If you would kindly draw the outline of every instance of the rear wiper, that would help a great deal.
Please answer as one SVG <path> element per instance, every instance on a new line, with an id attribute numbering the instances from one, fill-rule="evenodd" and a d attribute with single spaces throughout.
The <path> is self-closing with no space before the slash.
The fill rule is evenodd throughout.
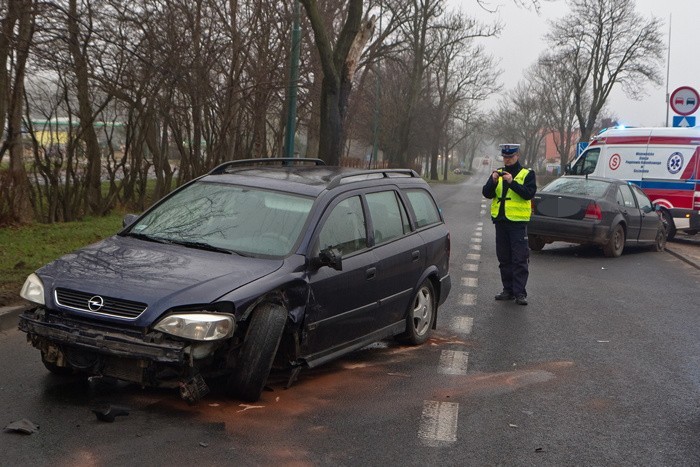
<path id="1" fill-rule="evenodd" d="M 233 251 L 226 249 L 217 247 L 204 242 L 188 241 L 171 240 L 168 242 L 175 244 L 182 245 L 186 247 L 200 249 L 210 251 L 223 253 L 230 254 L 234 253 Z"/>

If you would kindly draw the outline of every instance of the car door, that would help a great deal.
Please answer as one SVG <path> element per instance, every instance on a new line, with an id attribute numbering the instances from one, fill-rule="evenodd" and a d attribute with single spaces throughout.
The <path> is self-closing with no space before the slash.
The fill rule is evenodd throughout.
<path id="1" fill-rule="evenodd" d="M 625 219 L 627 226 L 627 232 L 626 236 L 628 241 L 633 242 L 638 241 L 642 222 L 642 215 L 638 208 L 635 198 L 629 185 L 625 184 L 618 185 L 616 201 L 617 201 L 619 211 Z"/>
<path id="2" fill-rule="evenodd" d="M 659 226 L 659 217 L 651 201 L 641 189 L 635 185 L 631 185 L 632 190 L 636 198 L 640 212 L 641 224 L 639 239 L 640 242 L 651 242 L 655 241 Z"/>
<path id="3" fill-rule="evenodd" d="M 375 254 L 377 258 L 377 284 L 379 299 L 379 309 L 376 317 L 378 327 L 385 327 L 404 320 L 410 301 L 413 290 L 416 286 L 425 265 L 425 249 L 422 238 L 417 233 L 412 232 L 407 211 L 395 190 L 384 190 L 366 194 L 365 196 L 371 220 Z"/>
<path id="4" fill-rule="evenodd" d="M 324 215 L 315 234 L 313 255 L 327 248 L 334 248 L 340 252 L 342 261 L 342 270 L 337 270 L 329 266 L 314 267 L 308 276 L 312 295 L 307 313 L 306 328 L 308 335 L 308 354 L 324 353 L 348 345 L 372 331 L 375 326 L 374 317 L 378 307 L 377 288 L 376 284 L 377 264 L 375 252 L 368 247 L 367 222 L 360 195 L 356 194 L 336 201 L 332 204 Z"/>

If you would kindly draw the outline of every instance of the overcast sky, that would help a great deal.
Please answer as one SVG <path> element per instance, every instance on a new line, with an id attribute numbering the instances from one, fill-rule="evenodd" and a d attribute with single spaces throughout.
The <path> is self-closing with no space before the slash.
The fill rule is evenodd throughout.
<path id="1" fill-rule="evenodd" d="M 566 0 L 557 0 L 543 3 L 539 13 L 516 6 L 514 0 L 490 0 L 491 5 L 498 6 L 498 12 L 491 14 L 478 7 L 476 0 L 447 0 L 453 7 L 459 7 L 471 16 L 489 22 L 499 18 L 504 25 L 504 29 L 500 37 L 485 39 L 485 46 L 500 62 L 500 68 L 505 71 L 500 78 L 505 90 L 514 87 L 521 78 L 523 71 L 534 63 L 545 46 L 543 38 L 548 29 L 548 21 L 563 17 L 569 10 Z M 671 25 L 671 54 L 668 87 L 671 94 L 678 86 L 690 86 L 700 91 L 700 61 L 698 53 L 700 46 L 700 35 L 698 31 L 698 19 L 700 15 L 700 0 L 636 0 L 637 10 L 645 19 L 653 15 L 664 20 L 663 39 L 668 44 L 669 18 Z M 666 63 L 662 73 L 665 81 L 659 88 L 649 83 L 646 87 L 647 94 L 639 102 L 628 98 L 617 86 L 608 103 L 608 112 L 618 118 L 620 122 L 632 126 L 664 126 L 666 119 Z M 669 125 L 674 112 L 669 111 Z M 664 61 L 667 55 L 665 50 Z"/>

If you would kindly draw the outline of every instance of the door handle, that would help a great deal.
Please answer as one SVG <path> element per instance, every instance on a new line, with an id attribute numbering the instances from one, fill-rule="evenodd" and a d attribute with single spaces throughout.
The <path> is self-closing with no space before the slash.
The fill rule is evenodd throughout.
<path id="1" fill-rule="evenodd" d="M 419 260 L 420 256 L 420 251 L 413 251 L 412 254 L 412 261 L 416 261 Z"/>
<path id="2" fill-rule="evenodd" d="M 376 275 L 376 267 L 372 267 L 366 270 L 366 279 L 369 280 L 373 279 Z"/>

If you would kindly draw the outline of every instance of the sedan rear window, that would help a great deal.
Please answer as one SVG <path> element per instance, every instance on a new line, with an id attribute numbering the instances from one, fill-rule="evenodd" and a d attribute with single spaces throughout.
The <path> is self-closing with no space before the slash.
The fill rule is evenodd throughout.
<path id="1" fill-rule="evenodd" d="M 610 186 L 609 182 L 598 180 L 594 180 L 582 178 L 568 178 L 564 177 L 555 180 L 550 183 L 541 190 L 541 192 L 561 193 L 565 194 L 582 195 L 601 197 L 604 195 Z"/>
<path id="2" fill-rule="evenodd" d="M 140 219 L 130 232 L 166 242 L 194 242 L 247 255 L 260 255 L 283 256 L 289 253 L 299 237 L 313 203 L 312 199 L 295 195 L 227 184 L 195 183 L 177 193 Z"/>

